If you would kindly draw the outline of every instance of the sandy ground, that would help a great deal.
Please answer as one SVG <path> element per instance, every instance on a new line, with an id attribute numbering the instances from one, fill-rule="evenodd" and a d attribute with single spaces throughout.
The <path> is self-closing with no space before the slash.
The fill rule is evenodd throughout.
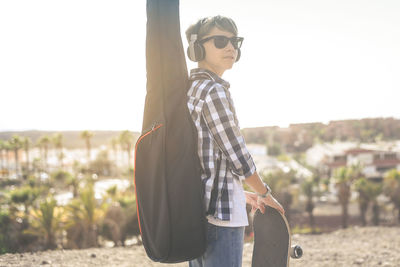
<path id="1" fill-rule="evenodd" d="M 304 250 L 304 254 L 302 258 L 297 260 L 291 260 L 291 266 L 296 267 L 303 266 L 312 267 L 316 266 L 320 267 L 325 266 L 333 267 L 342 266 L 376 266 L 395 267 L 400 266 L 400 227 L 367 227 L 365 228 L 356 227 L 337 231 L 328 234 L 314 235 L 294 235 L 292 239 L 292 244 L 300 244 Z M 97 248 L 81 250 L 63 250 L 18 254 L 6 254 L 0 256 L 0 266 L 76 266 L 80 267 L 91 266 L 116 266 L 120 267 L 129 266 L 163 266 L 178 267 L 188 266 L 188 263 L 174 264 L 165 264 L 155 263 L 148 259 L 142 246 L 128 246 L 130 247 L 106 248 Z M 246 243 L 244 248 L 243 267 L 251 267 L 251 262 L 253 243 Z"/>

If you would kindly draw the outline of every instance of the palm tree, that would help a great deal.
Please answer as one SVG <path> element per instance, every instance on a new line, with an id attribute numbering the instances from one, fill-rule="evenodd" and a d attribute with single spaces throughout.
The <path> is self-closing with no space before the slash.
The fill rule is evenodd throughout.
<path id="1" fill-rule="evenodd" d="M 88 183 L 82 191 L 79 198 L 71 202 L 67 207 L 68 214 L 69 218 L 69 224 L 67 224 L 67 239 L 69 237 L 69 242 L 75 244 L 73 245 L 79 248 L 86 248 L 91 247 L 98 246 L 97 238 L 98 236 L 97 225 L 102 217 L 102 211 L 97 208 L 97 204 L 94 195 L 94 189 L 92 183 Z"/>
<path id="2" fill-rule="evenodd" d="M 130 131 L 126 130 L 120 134 L 119 139 L 122 149 L 126 151 L 128 156 L 128 168 L 130 168 L 131 160 L 131 152 L 133 144 L 133 135 Z"/>
<path id="3" fill-rule="evenodd" d="M 29 174 L 31 169 L 30 164 L 29 151 L 31 148 L 32 142 L 30 138 L 26 136 L 22 141 L 22 145 L 24 149 L 26 158 L 26 170 L 27 174 Z"/>
<path id="4" fill-rule="evenodd" d="M 93 136 L 93 133 L 89 131 L 85 130 L 86 131 L 81 132 L 81 138 L 85 140 L 87 151 L 87 163 L 89 167 L 90 158 L 91 154 L 91 144 L 90 140 Z"/>
<path id="5" fill-rule="evenodd" d="M 9 141 L 5 141 L 3 144 L 3 148 L 5 152 L 5 156 L 6 160 L 5 159 L 6 165 L 7 175 L 9 172 L 10 168 L 9 155 L 9 151 L 12 150 L 12 147 Z"/>
<path id="6" fill-rule="evenodd" d="M 74 175 L 72 175 L 68 177 L 66 182 L 68 186 L 72 187 L 73 194 L 73 198 L 77 198 L 78 197 L 79 183 L 79 179 Z"/>
<path id="7" fill-rule="evenodd" d="M 21 188 L 15 189 L 14 190 L 10 192 L 11 200 L 12 203 L 19 204 L 23 204 L 24 206 L 25 215 L 27 216 L 29 214 L 29 210 L 33 203 L 39 195 L 39 191 L 36 189 L 29 187 L 25 187 Z"/>
<path id="8" fill-rule="evenodd" d="M 22 138 L 17 135 L 13 135 L 13 136 L 10 141 L 11 148 L 13 149 L 15 158 L 15 168 L 16 176 L 19 177 L 19 151 L 22 147 Z"/>
<path id="9" fill-rule="evenodd" d="M 114 160 L 115 170 L 116 168 L 115 174 L 117 175 L 118 166 L 117 162 L 118 148 L 118 138 L 114 137 L 115 138 L 112 138 L 110 142 L 111 144 L 112 149 L 114 154 Z"/>
<path id="10" fill-rule="evenodd" d="M 52 184 L 58 188 L 65 188 L 66 185 L 68 185 L 68 181 L 73 177 L 73 175 L 67 171 L 61 170 L 57 170 L 53 172 L 50 174 Z"/>
<path id="11" fill-rule="evenodd" d="M 47 161 L 48 157 L 48 151 L 50 142 L 50 138 L 46 135 L 41 137 L 40 138 L 37 143 L 37 144 L 42 152 L 43 150 L 44 156 L 44 168 L 46 172 L 50 171 L 48 169 Z"/>
<path id="12" fill-rule="evenodd" d="M 369 203 L 368 188 L 368 183 L 366 179 L 367 178 L 361 177 L 355 183 L 355 188 L 358 193 L 359 193 L 358 198 L 360 213 L 360 218 L 363 226 L 366 226 L 367 223 L 366 218 L 366 214 L 368 207 Z"/>
<path id="13" fill-rule="evenodd" d="M 372 207 L 373 213 L 373 224 L 375 225 L 379 225 L 379 224 L 380 218 L 379 220 L 380 211 L 379 202 L 378 204 L 377 198 L 382 192 L 383 191 L 383 187 L 382 184 L 374 183 L 371 182 L 370 188 L 368 191 L 369 197 L 372 201 L 373 205 Z"/>
<path id="14" fill-rule="evenodd" d="M 381 183 L 372 182 L 365 178 L 361 176 L 355 183 L 355 188 L 359 194 L 359 201 L 360 215 L 363 226 L 367 225 L 366 224 L 366 220 L 365 216 L 369 203 L 373 202 L 372 203 L 372 207 L 373 215 L 372 220 L 374 225 L 379 225 L 379 221 L 380 209 L 379 204 L 377 198 L 382 192 L 383 187 Z"/>
<path id="15" fill-rule="evenodd" d="M 302 190 L 305 195 L 306 195 L 307 201 L 306 206 L 306 210 L 309 215 L 310 226 L 313 232 L 314 232 L 315 222 L 313 214 L 313 210 L 315 206 L 313 201 L 315 181 L 314 179 L 310 179 L 305 181 L 304 181 L 301 186 L 302 186 Z"/>
<path id="16" fill-rule="evenodd" d="M 348 207 L 351 196 L 351 186 L 353 182 L 354 179 L 358 174 L 357 168 L 353 168 L 341 167 L 335 171 L 334 178 L 336 183 L 337 193 L 340 205 L 341 205 L 342 209 L 342 226 L 343 228 L 347 228 L 348 216 Z"/>
<path id="17" fill-rule="evenodd" d="M 63 156 L 64 158 L 63 149 L 63 137 L 62 133 L 58 133 L 54 135 L 52 140 L 55 147 L 58 151 L 58 158 L 60 166 L 58 167 L 61 169 L 63 169 Z"/>
<path id="18" fill-rule="evenodd" d="M 56 238 L 57 232 L 61 230 L 61 219 L 62 213 L 57 211 L 57 203 L 55 199 L 50 197 L 42 201 L 39 205 L 39 209 L 33 211 L 31 215 L 32 221 L 31 228 L 26 231 L 27 232 L 35 235 L 40 237 L 44 237 L 45 243 L 45 249 L 53 249 L 57 247 Z"/>
<path id="19" fill-rule="evenodd" d="M 140 233 L 136 211 L 136 203 L 135 196 L 131 193 L 133 192 L 128 190 L 124 192 L 118 191 L 117 186 L 112 186 L 107 191 L 107 195 L 103 198 L 104 203 L 109 203 L 109 205 L 104 205 L 105 215 L 101 224 L 101 232 L 102 236 L 106 238 L 114 241 L 115 246 L 122 243 L 123 247 L 125 241 L 128 236 L 138 236 Z"/>
<path id="20" fill-rule="evenodd" d="M 374 225 L 379 225 L 379 220 L 380 208 L 378 203 L 377 198 L 383 191 L 383 187 L 381 183 L 372 182 L 367 179 L 362 177 L 358 179 L 355 183 L 355 188 L 359 194 L 359 199 L 360 215 L 363 226 L 367 225 L 366 224 L 366 220 L 365 216 L 369 203 L 373 202 L 372 203 L 372 207 L 373 215 L 372 220 Z"/>
<path id="21" fill-rule="evenodd" d="M 395 169 L 392 170 L 388 172 L 387 172 L 384 178 L 384 189 L 383 189 L 385 193 L 390 199 L 398 211 L 398 221 L 400 224 L 400 171 Z"/>
<path id="22" fill-rule="evenodd" d="M 4 150 L 4 142 L 5 144 L 4 140 L 0 139 L 0 158 L 1 162 L 0 171 L 1 177 L 3 177 L 5 166 L 4 161 L 3 148 Z"/>
<path id="23" fill-rule="evenodd" d="M 29 155 L 30 147 L 32 143 L 29 137 L 25 137 L 22 142 L 23 144 L 23 148 L 25 152 L 26 158 L 26 171 L 28 175 L 30 172 L 30 159 Z"/>
<path id="24" fill-rule="evenodd" d="M 114 202 L 118 199 L 117 198 L 118 194 L 117 187 L 116 185 L 115 185 L 111 187 L 106 190 L 107 196 L 106 194 L 106 198 L 112 199 L 110 200 Z"/>

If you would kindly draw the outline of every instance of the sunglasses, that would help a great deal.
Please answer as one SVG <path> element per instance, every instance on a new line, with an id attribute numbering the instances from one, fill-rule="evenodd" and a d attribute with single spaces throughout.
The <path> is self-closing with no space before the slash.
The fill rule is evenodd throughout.
<path id="1" fill-rule="evenodd" d="M 216 48 L 220 49 L 225 48 L 228 44 L 229 40 L 235 49 L 239 49 L 242 45 L 244 38 L 242 37 L 233 37 L 229 38 L 225 36 L 221 35 L 214 35 L 216 36 L 211 36 L 204 39 L 200 40 L 201 45 L 202 44 L 212 39 L 214 40 L 214 44 Z"/>

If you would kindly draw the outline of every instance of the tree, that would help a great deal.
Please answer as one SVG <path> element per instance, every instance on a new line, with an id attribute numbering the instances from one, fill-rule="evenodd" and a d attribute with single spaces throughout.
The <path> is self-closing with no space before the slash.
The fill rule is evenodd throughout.
<path id="1" fill-rule="evenodd" d="M 117 162 L 118 148 L 118 138 L 115 137 L 111 139 L 110 143 L 113 151 L 114 157 L 115 172 L 115 175 L 117 175 L 118 171 L 117 165 L 118 166 Z"/>
<path id="2" fill-rule="evenodd" d="M 366 220 L 365 216 L 369 203 L 373 202 L 372 203 L 372 215 L 373 213 L 372 221 L 374 225 L 379 225 L 379 221 L 380 209 L 379 204 L 376 198 L 382 193 L 383 187 L 381 183 L 374 182 L 362 177 L 355 182 L 355 188 L 359 194 L 359 199 L 360 215 L 363 226 L 367 225 L 366 224 Z"/>
<path id="3" fill-rule="evenodd" d="M 28 176 L 30 172 L 30 160 L 29 153 L 32 142 L 30 138 L 29 137 L 25 137 L 22 141 L 23 145 L 23 148 L 25 152 L 26 158 L 26 172 Z"/>
<path id="4" fill-rule="evenodd" d="M 358 198 L 359 207 L 360 211 L 360 218 L 363 226 L 366 226 L 367 223 L 366 218 L 366 213 L 368 208 L 369 202 L 370 201 L 368 195 L 368 183 L 366 179 L 367 178 L 361 177 L 356 181 L 355 186 L 356 191 L 359 193 Z"/>
<path id="5" fill-rule="evenodd" d="M 68 248 L 85 248 L 98 246 L 97 236 L 98 237 L 97 225 L 104 214 L 101 209 L 97 208 L 97 203 L 94 194 L 94 188 L 92 183 L 88 182 L 81 192 L 78 198 L 73 200 L 66 208 L 67 210 L 68 222 L 66 226 L 67 230 Z"/>
<path id="6" fill-rule="evenodd" d="M 379 225 L 380 217 L 379 219 L 380 213 L 380 209 L 379 204 L 377 200 L 377 197 L 383 192 L 383 188 L 382 184 L 372 183 L 371 181 L 371 185 L 369 190 L 368 191 L 369 196 L 372 201 L 373 205 L 372 207 L 373 213 L 373 224 L 375 225 Z"/>
<path id="7" fill-rule="evenodd" d="M 56 238 L 57 232 L 61 230 L 61 220 L 62 212 L 59 210 L 57 210 L 57 203 L 55 199 L 50 196 L 43 201 L 39 205 L 39 209 L 33 211 L 31 215 L 32 221 L 30 229 L 26 230 L 26 232 L 44 238 L 45 249 L 53 249 L 57 247 Z"/>
<path id="8" fill-rule="evenodd" d="M 4 158 L 5 160 L 4 154 L 3 152 L 5 151 L 6 141 L 5 141 L 1 139 L 0 140 L 0 158 L 1 162 L 0 173 L 2 178 L 3 176 L 3 175 L 5 171 L 5 169 L 9 166 L 6 166 L 5 162 Z"/>
<path id="9" fill-rule="evenodd" d="M 400 224 L 400 171 L 395 169 L 391 170 L 391 171 L 387 172 L 384 178 L 384 193 L 388 196 L 395 207 L 398 211 L 398 221 Z"/>
<path id="10" fill-rule="evenodd" d="M 269 145 L 267 145 L 267 151 L 268 155 L 273 156 L 279 156 L 282 152 L 281 145 L 278 143 L 274 143 Z"/>
<path id="11" fill-rule="evenodd" d="M 15 237 L 12 235 L 16 232 L 13 224 L 17 223 L 13 219 L 9 211 L 5 210 L 1 209 L 3 210 L 0 210 L 0 254 L 15 252 L 17 249 Z"/>
<path id="12" fill-rule="evenodd" d="M 360 176 L 360 166 L 354 166 L 350 167 L 342 167 L 336 170 L 334 174 L 334 177 L 336 184 L 338 200 L 342 208 L 342 227 L 347 229 L 348 219 L 348 207 L 351 196 L 351 186 L 353 182 L 356 178 Z"/>
<path id="13" fill-rule="evenodd" d="M 56 186 L 57 187 L 65 187 L 65 185 L 68 185 L 68 181 L 71 179 L 72 175 L 72 174 L 66 171 L 61 170 L 57 170 L 57 171 L 51 173 L 50 178 L 51 176 L 51 180 Z"/>
<path id="14" fill-rule="evenodd" d="M 32 248 L 33 243 L 37 238 L 23 231 L 29 227 L 28 218 L 20 218 L 18 210 L 11 204 L 8 209 L 0 209 L 0 254 L 7 253 L 23 252 Z"/>
<path id="15" fill-rule="evenodd" d="M 14 190 L 10 192 L 11 200 L 12 203 L 19 204 L 23 204 L 24 206 L 25 215 L 28 216 L 29 212 L 29 210 L 35 200 L 38 196 L 40 192 L 36 189 L 29 187 L 24 187 L 22 188 L 14 189 Z"/>
<path id="16" fill-rule="evenodd" d="M 63 137 L 62 133 L 58 133 L 53 136 L 52 140 L 55 147 L 58 151 L 59 168 L 62 169 L 63 169 L 63 160 L 64 156 L 63 151 Z"/>
<path id="17" fill-rule="evenodd" d="M 319 184 L 316 184 L 316 178 L 315 180 L 313 176 L 313 179 L 309 179 L 304 181 L 301 186 L 303 192 L 307 199 L 306 206 L 306 212 L 308 213 L 309 217 L 310 226 L 313 232 L 314 232 L 315 226 L 315 222 L 313 214 L 313 210 L 315 206 L 313 201 L 313 197 L 315 193 L 314 188 L 314 187 Z"/>
<path id="18" fill-rule="evenodd" d="M 48 171 L 48 151 L 50 142 L 50 138 L 46 135 L 41 137 L 40 137 L 37 143 L 37 144 L 40 149 L 42 155 L 43 152 L 42 158 L 44 161 L 44 168 L 47 173 Z"/>
<path id="19" fill-rule="evenodd" d="M 73 194 L 73 198 L 77 198 L 79 194 L 78 195 L 79 187 L 79 179 L 74 175 L 72 175 L 68 177 L 66 183 L 68 186 L 72 187 Z"/>
<path id="20" fill-rule="evenodd" d="M 19 170 L 19 151 L 22 147 L 22 142 L 21 137 L 20 137 L 17 135 L 13 135 L 13 136 L 10 141 L 10 143 L 11 147 L 14 152 L 15 160 L 15 168 L 16 176 L 18 177 L 20 173 Z"/>
<path id="21" fill-rule="evenodd" d="M 109 159 L 108 158 L 108 151 L 106 150 L 101 150 L 97 155 L 95 160 L 90 163 L 90 168 L 93 172 L 98 174 L 101 175 L 109 176 L 111 172 L 111 163 Z"/>
<path id="22" fill-rule="evenodd" d="M 280 202 L 283 207 L 285 211 L 286 218 L 290 221 L 290 207 L 292 203 L 293 199 L 291 188 L 291 184 L 295 183 L 295 172 L 291 169 L 288 173 L 281 170 L 276 171 L 266 174 L 262 174 L 262 180 L 267 183 L 270 187 L 274 196 Z"/>
<path id="23" fill-rule="evenodd" d="M 121 133 L 119 138 L 122 149 L 126 151 L 128 156 L 128 166 L 130 169 L 131 157 L 131 152 L 133 144 L 133 135 L 130 131 L 126 130 Z"/>
<path id="24" fill-rule="evenodd" d="M 117 186 L 111 186 L 107 191 L 107 195 L 105 195 L 103 199 L 104 203 L 111 203 L 105 207 L 105 215 L 100 227 L 102 236 L 113 241 L 116 246 L 120 244 L 124 245 L 126 238 L 131 235 L 138 236 L 140 233 L 136 211 L 136 204 L 135 197 L 130 190 L 123 192 L 118 191 Z"/>
<path id="25" fill-rule="evenodd" d="M 5 156 L 6 158 L 5 163 L 6 161 L 6 165 L 7 175 L 9 172 L 10 167 L 9 156 L 9 151 L 13 150 L 12 149 L 12 147 L 9 141 L 5 141 L 3 144 L 3 148 L 5 152 Z"/>
<path id="26" fill-rule="evenodd" d="M 86 131 L 81 132 L 81 138 L 84 139 L 86 145 L 87 151 L 87 163 L 89 167 L 90 158 L 91 154 L 91 138 L 93 137 L 93 133 L 89 131 L 85 130 Z"/>

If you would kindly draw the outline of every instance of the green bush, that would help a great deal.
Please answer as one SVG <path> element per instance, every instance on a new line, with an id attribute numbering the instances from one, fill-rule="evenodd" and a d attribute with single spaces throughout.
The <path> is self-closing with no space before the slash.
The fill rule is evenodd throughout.
<path id="1" fill-rule="evenodd" d="M 8 253 L 13 252 L 10 246 L 11 242 L 9 234 L 9 230 L 11 222 L 11 219 L 9 213 L 1 210 L 0 215 L 0 254 Z"/>
<path id="2" fill-rule="evenodd" d="M 53 172 L 51 175 L 52 179 L 59 183 L 64 183 L 72 176 L 69 172 L 61 170 L 60 170 Z"/>
<path id="3" fill-rule="evenodd" d="M 10 186 L 14 185 L 15 186 L 19 186 L 21 183 L 21 181 L 16 179 L 12 179 L 6 178 L 5 179 L 1 179 L 0 182 L 0 186 L 1 188 L 5 188 L 6 186 Z"/>

